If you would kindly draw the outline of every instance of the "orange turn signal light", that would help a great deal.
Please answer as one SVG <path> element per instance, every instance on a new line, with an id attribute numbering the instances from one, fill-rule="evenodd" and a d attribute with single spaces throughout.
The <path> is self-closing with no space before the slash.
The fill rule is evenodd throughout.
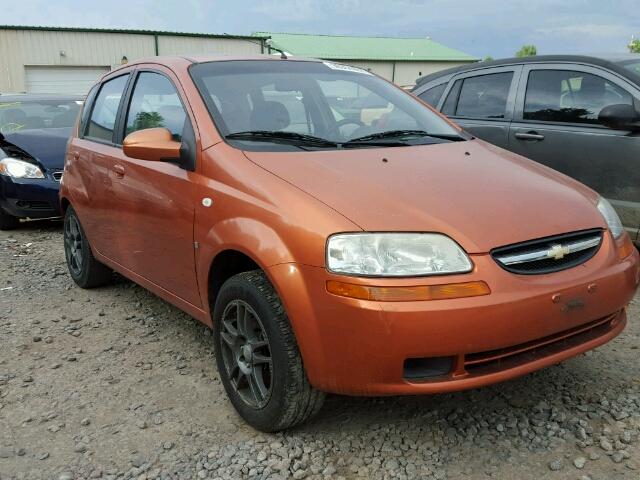
<path id="1" fill-rule="evenodd" d="M 616 242 L 619 260 L 624 260 L 634 252 L 635 246 L 627 233 L 624 233 L 621 239 Z"/>
<path id="2" fill-rule="evenodd" d="M 414 286 L 371 286 L 346 283 L 329 279 L 325 285 L 328 292 L 340 296 L 364 300 L 391 302 L 401 302 L 435 300 L 469 297 L 487 295 L 491 293 L 489 286 L 483 281 L 477 281 L 447 284 Z"/>

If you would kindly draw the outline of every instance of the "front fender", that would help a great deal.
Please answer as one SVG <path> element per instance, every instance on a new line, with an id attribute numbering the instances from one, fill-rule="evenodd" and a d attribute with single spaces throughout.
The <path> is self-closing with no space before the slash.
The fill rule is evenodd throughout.
<path id="1" fill-rule="evenodd" d="M 268 273 L 268 268 L 275 265 L 294 262 L 293 255 L 283 239 L 273 228 L 257 220 L 244 217 L 235 217 L 223 220 L 215 224 L 207 231 L 197 236 L 198 248 L 196 252 L 196 259 L 198 283 L 201 296 L 206 309 L 210 309 L 209 288 L 209 273 L 212 264 L 217 255 L 224 251 L 232 250 L 240 252 L 250 258 L 263 270 Z"/>

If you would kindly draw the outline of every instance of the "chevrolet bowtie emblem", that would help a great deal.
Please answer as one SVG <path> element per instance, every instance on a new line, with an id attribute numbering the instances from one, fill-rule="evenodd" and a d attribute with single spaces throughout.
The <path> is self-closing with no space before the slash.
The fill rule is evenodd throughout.
<path id="1" fill-rule="evenodd" d="M 551 246 L 547 253 L 547 257 L 557 260 L 564 258 L 564 256 L 570 253 L 569 248 L 561 245 L 557 244 Z"/>

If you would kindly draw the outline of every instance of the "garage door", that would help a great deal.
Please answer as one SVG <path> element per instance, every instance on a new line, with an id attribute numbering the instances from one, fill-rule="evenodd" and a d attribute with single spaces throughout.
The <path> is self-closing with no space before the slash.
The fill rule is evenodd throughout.
<path id="1" fill-rule="evenodd" d="M 72 94 L 86 94 L 92 85 L 104 74 L 111 69 L 108 67 L 94 67 L 38 66 L 25 66 L 25 75 L 26 91 L 29 93 L 49 93 Z"/>

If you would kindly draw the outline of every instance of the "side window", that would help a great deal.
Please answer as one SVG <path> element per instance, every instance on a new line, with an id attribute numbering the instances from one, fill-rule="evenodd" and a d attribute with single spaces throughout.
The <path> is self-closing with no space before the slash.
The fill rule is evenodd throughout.
<path id="1" fill-rule="evenodd" d="M 113 133 L 119 105 L 128 79 L 129 75 L 127 74 L 105 82 L 102 86 L 94 104 L 87 129 L 86 137 L 111 142 L 113 139 Z"/>
<path id="2" fill-rule="evenodd" d="M 187 117 L 179 96 L 175 88 L 169 79 L 163 75 L 151 72 L 141 72 L 137 78 L 131 99 L 126 124 L 126 135 L 139 130 L 158 127 L 164 127 L 172 133 L 174 140 L 181 141 L 184 126 Z"/>
<path id="3" fill-rule="evenodd" d="M 98 85 L 94 85 L 89 92 L 86 97 L 84 101 L 81 117 L 79 131 L 81 132 L 81 136 L 86 130 L 86 126 L 89 113 L 91 110 L 96 93 L 98 89 Z"/>
<path id="4" fill-rule="evenodd" d="M 444 83 L 439 85 L 438 85 L 426 90 L 417 96 L 421 99 L 430 105 L 436 107 L 448 83 Z"/>
<path id="5" fill-rule="evenodd" d="M 525 120 L 597 124 L 600 111 L 606 106 L 614 104 L 624 104 L 633 105 L 633 97 L 627 91 L 599 76 L 584 72 L 559 70 L 534 70 L 529 73 L 526 92 L 523 116 Z"/>
<path id="6" fill-rule="evenodd" d="M 442 112 L 446 115 L 451 116 L 455 115 L 456 108 L 462 85 L 463 80 L 460 79 L 455 82 L 450 91 L 444 103 L 442 108 Z"/>
<path id="7" fill-rule="evenodd" d="M 465 78 L 463 81 L 455 113 L 456 116 L 470 117 L 475 118 L 492 118 L 499 119 L 505 117 L 507 100 L 513 76 L 513 72 L 497 73 Z"/>

